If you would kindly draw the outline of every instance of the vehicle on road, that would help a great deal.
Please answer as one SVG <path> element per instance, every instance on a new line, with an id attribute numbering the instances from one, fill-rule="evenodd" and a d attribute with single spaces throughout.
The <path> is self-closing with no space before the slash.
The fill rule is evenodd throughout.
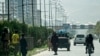
<path id="1" fill-rule="evenodd" d="M 61 48 L 67 48 L 67 51 L 70 51 L 70 43 L 68 38 L 66 37 L 58 37 L 59 41 L 58 47 Z"/>
<path id="2" fill-rule="evenodd" d="M 70 37 L 68 36 L 68 32 L 65 31 L 67 30 L 65 30 L 57 32 L 58 38 L 59 39 L 58 48 L 67 48 L 67 51 L 70 51 Z"/>
<path id="3" fill-rule="evenodd" d="M 86 38 L 84 34 L 77 34 L 75 37 L 74 41 L 74 45 L 79 44 L 84 44 L 85 46 L 85 40 Z"/>

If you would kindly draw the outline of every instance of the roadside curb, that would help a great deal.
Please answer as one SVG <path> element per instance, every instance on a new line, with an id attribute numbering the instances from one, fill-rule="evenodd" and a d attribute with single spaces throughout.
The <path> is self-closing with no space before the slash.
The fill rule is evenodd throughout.
<path id="1" fill-rule="evenodd" d="M 32 52 L 27 55 L 28 56 L 32 56 L 42 52 L 46 50 L 47 50 L 47 48 L 43 48 L 41 49 L 36 49 L 36 51 L 35 52 L 31 51 Z"/>

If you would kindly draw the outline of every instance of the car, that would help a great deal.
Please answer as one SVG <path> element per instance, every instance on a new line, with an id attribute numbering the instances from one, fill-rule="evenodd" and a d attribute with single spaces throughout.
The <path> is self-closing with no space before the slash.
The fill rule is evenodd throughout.
<path id="1" fill-rule="evenodd" d="M 67 33 L 68 32 L 63 31 L 59 31 L 61 32 L 57 32 L 58 38 L 59 39 L 58 48 L 67 48 L 67 51 L 70 51 L 70 38 Z"/>
<path id="2" fill-rule="evenodd" d="M 79 44 L 84 44 L 85 46 L 85 40 L 86 38 L 84 34 L 77 34 L 75 37 L 74 41 L 74 45 Z"/>
<path id="3" fill-rule="evenodd" d="M 58 37 L 59 41 L 58 48 L 67 48 L 67 51 L 70 51 L 70 42 L 68 38 L 66 37 Z"/>

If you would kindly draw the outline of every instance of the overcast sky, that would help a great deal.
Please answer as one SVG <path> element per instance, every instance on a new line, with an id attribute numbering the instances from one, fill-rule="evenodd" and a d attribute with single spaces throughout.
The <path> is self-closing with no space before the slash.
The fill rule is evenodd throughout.
<path id="1" fill-rule="evenodd" d="M 76 23 L 86 24 L 91 23 L 96 24 L 96 22 L 100 20 L 100 0 L 59 0 L 62 2 L 60 2 L 67 13 L 68 18 L 68 22 L 73 23 L 73 24 Z M 4 1 L 2 0 L 0 0 L 0 1 Z M 43 1 L 45 0 L 40 0 Z M 46 0 L 46 1 L 47 1 L 48 0 Z"/>
<path id="2" fill-rule="evenodd" d="M 61 3 L 66 11 L 67 11 L 68 17 L 68 21 L 72 23 L 72 22 L 75 23 L 79 23 L 84 24 L 91 23 L 95 24 L 99 19 L 100 21 L 100 0 L 61 0 Z"/>

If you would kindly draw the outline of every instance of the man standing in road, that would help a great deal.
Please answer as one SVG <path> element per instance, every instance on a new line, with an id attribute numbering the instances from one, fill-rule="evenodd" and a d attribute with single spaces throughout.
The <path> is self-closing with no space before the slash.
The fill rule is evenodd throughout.
<path id="1" fill-rule="evenodd" d="M 53 49 L 53 51 L 56 53 L 53 55 L 57 55 L 58 43 L 58 35 L 57 37 L 56 32 L 53 32 L 53 34 L 51 40 L 52 45 Z"/>

